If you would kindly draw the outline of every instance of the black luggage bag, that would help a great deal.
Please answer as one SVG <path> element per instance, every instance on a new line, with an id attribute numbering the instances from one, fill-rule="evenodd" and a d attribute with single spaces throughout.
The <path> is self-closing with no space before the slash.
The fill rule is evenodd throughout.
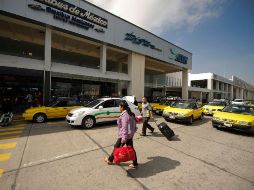
<path id="1" fill-rule="evenodd" d="M 172 137 L 175 136 L 174 131 L 164 122 L 161 123 L 157 125 L 157 126 L 162 134 L 169 140 L 171 140 Z"/>

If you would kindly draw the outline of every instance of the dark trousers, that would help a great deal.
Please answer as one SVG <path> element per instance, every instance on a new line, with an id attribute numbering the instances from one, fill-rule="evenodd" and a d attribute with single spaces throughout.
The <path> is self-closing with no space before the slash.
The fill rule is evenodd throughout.
<path id="1" fill-rule="evenodd" d="M 155 129 L 148 123 L 150 118 L 151 117 L 144 117 L 143 120 L 142 134 L 146 134 L 146 132 L 147 128 L 152 131 Z"/>
<path id="2" fill-rule="evenodd" d="M 125 145 L 126 144 L 128 146 L 132 146 L 134 150 L 135 154 L 136 160 L 133 160 L 133 165 L 136 166 L 138 165 L 137 161 L 137 157 L 136 152 L 133 145 L 133 139 L 127 139 L 127 142 L 123 144 L 121 142 L 121 138 L 118 138 L 114 146 L 114 149 L 112 153 L 109 157 L 108 160 L 111 162 L 113 162 L 114 158 L 114 153 L 113 155 L 115 148 L 118 148 Z"/>

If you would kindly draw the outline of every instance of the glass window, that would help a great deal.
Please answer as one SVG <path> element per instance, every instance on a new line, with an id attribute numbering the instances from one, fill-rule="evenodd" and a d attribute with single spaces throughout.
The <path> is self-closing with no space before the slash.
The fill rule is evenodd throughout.
<path id="1" fill-rule="evenodd" d="M 79 38 L 75 36 L 63 34 L 63 33 L 57 31 L 53 31 L 52 38 L 52 53 L 51 51 L 52 58 L 52 62 L 56 62 L 66 64 L 95 69 L 99 69 L 100 65 L 100 46 L 89 43 L 82 38 Z"/>
<path id="2" fill-rule="evenodd" d="M 98 69 L 100 64 L 100 59 L 95 57 L 90 56 L 77 53 L 66 51 L 58 49 L 52 48 L 52 62 L 57 62 L 65 64 L 67 64 L 84 67 L 96 69 Z"/>
<path id="3" fill-rule="evenodd" d="M 44 47 L 45 46 L 23 41 L 15 40 L 8 38 L 0 37 L 0 53 L 2 54 L 11 55 L 15 56 L 32 58 L 42 60 L 44 60 Z"/>
<path id="4" fill-rule="evenodd" d="M 74 100 L 70 100 L 67 102 L 67 106 L 79 106 L 80 104 L 80 103 Z"/>
<path id="5" fill-rule="evenodd" d="M 67 105 L 67 101 L 63 100 L 61 101 L 60 101 L 54 106 L 57 107 L 66 107 Z"/>
<path id="6" fill-rule="evenodd" d="M 44 58 L 44 49 L 45 33 L 44 29 L 39 26 L 35 27 L 22 25 L 13 22 L 2 20 L 0 18 L 0 53 L 3 54 L 30 58 L 43 60 Z"/>
<path id="7" fill-rule="evenodd" d="M 115 102 L 115 107 L 119 107 L 120 104 L 122 100 L 118 99 L 116 99 Z"/>
<path id="8" fill-rule="evenodd" d="M 207 80 L 193 80 L 195 81 L 191 81 L 191 85 L 192 87 L 207 88 Z"/>
<path id="9" fill-rule="evenodd" d="M 108 108 L 117 107 L 115 105 L 115 101 L 113 100 L 108 100 L 103 103 L 103 108 Z"/>
<path id="10" fill-rule="evenodd" d="M 122 73 L 128 74 L 128 55 L 127 53 L 123 53 L 112 49 L 109 47 L 108 46 L 106 59 L 107 64 L 107 68 L 106 66 L 107 71 Z"/>

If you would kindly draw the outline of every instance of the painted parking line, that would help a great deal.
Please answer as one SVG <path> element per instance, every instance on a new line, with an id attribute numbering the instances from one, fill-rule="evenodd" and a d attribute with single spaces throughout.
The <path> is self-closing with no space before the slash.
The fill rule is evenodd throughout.
<path id="1" fill-rule="evenodd" d="M 16 131 L 4 132 L 0 132 L 0 136 L 7 135 L 20 134 L 24 131 L 21 130 Z"/>
<path id="2" fill-rule="evenodd" d="M 21 130 L 25 128 L 23 127 L 14 127 L 10 128 L 0 128 L 0 132 L 3 131 L 10 131 Z"/>
<path id="3" fill-rule="evenodd" d="M 0 178 L 3 174 L 4 170 L 0 168 Z"/>
<path id="4" fill-rule="evenodd" d="M 10 156 L 11 158 L 11 153 L 3 153 L 5 154 L 0 154 L 0 161 L 4 161 L 9 160 Z"/>
<path id="5" fill-rule="evenodd" d="M 0 150 L 2 150 L 14 148 L 16 147 L 17 142 L 10 142 L 12 143 L 8 143 L 0 144 Z"/>
<path id="6" fill-rule="evenodd" d="M 16 136 L 12 136 L 0 137 L 0 140 L 6 140 L 10 139 L 19 138 L 21 136 L 19 135 L 14 135 Z"/>

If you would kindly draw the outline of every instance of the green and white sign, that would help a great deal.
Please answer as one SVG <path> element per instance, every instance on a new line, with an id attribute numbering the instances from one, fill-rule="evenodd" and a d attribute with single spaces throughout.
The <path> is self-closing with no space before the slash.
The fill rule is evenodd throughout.
<path id="1" fill-rule="evenodd" d="M 169 57 L 168 55 L 169 59 L 171 59 L 184 64 L 187 64 L 188 59 L 189 58 L 179 53 L 177 53 L 175 49 L 171 48 L 170 50 Z"/>

